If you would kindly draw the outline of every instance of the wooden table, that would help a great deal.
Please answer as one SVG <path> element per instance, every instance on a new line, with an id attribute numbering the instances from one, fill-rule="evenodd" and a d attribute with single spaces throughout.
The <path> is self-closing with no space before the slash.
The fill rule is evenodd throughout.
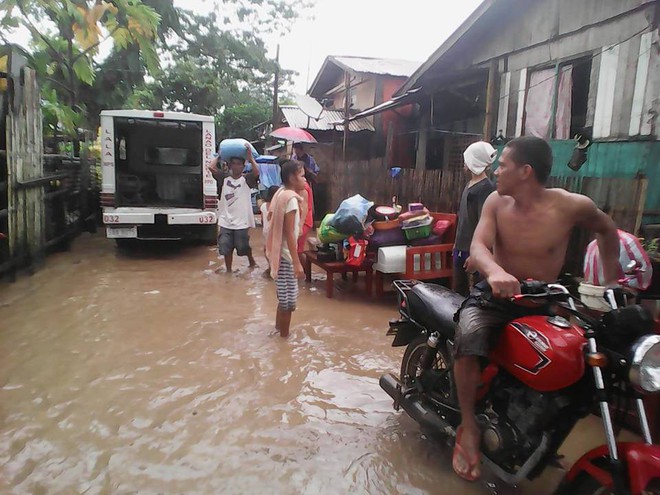
<path id="1" fill-rule="evenodd" d="M 316 251 L 304 251 L 305 263 L 303 267 L 306 275 L 306 281 L 311 282 L 311 266 L 316 265 L 326 272 L 326 295 L 329 299 L 333 297 L 334 281 L 334 273 L 342 273 L 342 278 L 346 279 L 347 272 L 353 273 L 353 280 L 356 281 L 359 272 L 365 272 L 365 281 L 367 294 L 371 296 L 373 271 L 372 266 L 374 261 L 367 260 L 360 266 L 357 267 L 348 265 L 342 261 L 323 262 L 318 260 Z"/>

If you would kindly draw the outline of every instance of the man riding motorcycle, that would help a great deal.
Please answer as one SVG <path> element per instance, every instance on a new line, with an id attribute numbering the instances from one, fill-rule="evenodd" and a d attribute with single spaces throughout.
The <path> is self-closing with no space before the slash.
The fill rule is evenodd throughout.
<path id="1" fill-rule="evenodd" d="M 480 357 L 487 357 L 497 332 L 521 310 L 506 301 L 520 293 L 520 281 L 528 279 L 551 281 L 557 280 L 562 268 L 571 231 L 576 226 L 583 226 L 596 233 L 608 283 L 615 283 L 619 275 L 619 244 L 615 223 L 587 197 L 560 189 L 546 189 L 545 184 L 552 168 L 552 151 L 546 140 L 526 135 L 510 141 L 503 150 L 495 175 L 497 179 L 497 190 L 486 200 L 471 246 L 467 269 L 480 272 L 488 283 L 475 287 L 459 311 L 456 333 L 454 370 L 458 396 L 462 417 L 457 433 L 452 466 L 458 475 L 467 480 L 476 480 L 480 475 L 480 430 L 474 414 L 478 386 L 480 382 Z"/>

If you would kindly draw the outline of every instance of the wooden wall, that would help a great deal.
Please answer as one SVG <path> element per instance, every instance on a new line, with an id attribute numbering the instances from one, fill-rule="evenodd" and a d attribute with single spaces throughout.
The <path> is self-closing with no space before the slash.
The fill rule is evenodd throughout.
<path id="1" fill-rule="evenodd" d="M 328 212 L 335 211 L 342 200 L 355 194 L 360 194 L 364 197 L 381 205 L 391 204 L 392 195 L 397 195 L 398 203 L 404 206 L 411 202 L 423 202 L 431 211 L 455 213 L 458 209 L 461 195 L 467 181 L 463 168 L 455 165 L 445 170 L 429 170 L 403 169 L 397 178 L 391 178 L 383 158 L 368 161 L 336 162 L 331 172 L 326 171 L 331 193 Z M 643 176 L 631 178 L 583 177 L 551 177 L 549 187 L 561 187 L 573 192 L 584 194 L 593 199 L 599 207 L 608 211 L 620 228 L 629 232 L 638 233 L 647 193 L 648 179 Z M 586 246 L 593 237 L 590 232 L 583 229 L 576 229 L 572 237 L 567 253 L 565 271 L 581 276 L 583 258 Z"/>
<path id="2" fill-rule="evenodd" d="M 495 63 L 497 71 L 498 99 L 497 131 L 502 130 L 506 138 L 524 134 L 524 107 L 530 73 L 540 69 L 551 69 L 558 63 L 586 64 L 590 58 L 591 67 L 587 119 L 587 126 L 593 126 L 593 138 L 602 140 L 623 139 L 633 136 L 658 139 L 660 115 L 657 108 L 660 83 L 660 55 L 657 49 L 660 38 L 657 22 L 657 3 L 649 0 L 548 0 L 502 0 L 496 3 L 475 23 L 467 34 L 459 38 L 429 70 L 420 81 L 427 92 L 434 90 L 433 78 L 468 69 L 486 68 Z"/>
<path id="3" fill-rule="evenodd" d="M 441 170 L 428 170 L 402 169 L 398 177 L 392 178 L 383 158 L 377 158 L 369 161 L 345 162 L 337 162 L 330 176 L 330 201 L 327 211 L 334 211 L 343 200 L 357 193 L 378 204 L 391 204 L 392 196 L 397 196 L 398 204 L 405 205 L 411 202 L 423 202 L 431 211 L 448 212 L 456 212 L 460 194 L 467 180 L 461 169 Z"/>
<path id="4" fill-rule="evenodd" d="M 22 95 L 16 105 L 10 105 L 7 123 L 8 211 L 9 209 L 8 224 L 9 260 L 3 260 L 0 272 L 5 265 L 31 265 L 44 257 L 46 236 L 44 191 L 44 187 L 31 187 L 31 182 L 39 181 L 43 175 L 43 155 L 42 116 L 40 102 L 40 95 L 35 72 L 28 68 L 23 68 Z"/>
<path id="5" fill-rule="evenodd" d="M 434 211 L 456 212 L 462 190 L 467 181 L 463 166 L 463 152 L 468 145 L 480 138 L 478 136 L 460 135 L 447 135 L 445 139 L 444 156 L 444 165 L 442 169 L 434 170 L 403 168 L 398 177 L 392 178 L 389 169 L 397 163 L 387 163 L 386 158 L 373 158 L 369 160 L 357 160 L 349 158 L 346 162 L 341 160 L 341 149 L 332 154 L 332 147 L 318 147 L 310 149 L 322 171 L 319 180 L 327 198 L 324 209 L 328 212 L 335 211 L 343 199 L 358 193 L 378 204 L 391 204 L 392 196 L 397 195 L 399 204 L 405 205 L 411 202 L 422 202 Z"/>
<path id="6" fill-rule="evenodd" d="M 626 138 L 630 136 L 658 136 L 657 129 L 660 124 L 660 118 L 656 110 L 658 89 L 660 82 L 660 57 L 653 47 L 660 40 L 657 29 L 649 28 L 649 19 L 653 16 L 651 3 L 638 0 L 621 0 L 606 2 L 591 0 L 576 3 L 569 0 L 545 0 L 536 3 L 524 12 L 519 20 L 511 16 L 504 27 L 497 31 L 488 43 L 483 43 L 464 59 L 475 65 L 484 65 L 490 60 L 497 60 L 499 67 L 499 106 L 497 130 L 502 129 L 505 137 L 521 136 L 524 131 L 524 105 L 529 74 L 538 68 L 550 68 L 557 62 L 585 61 L 583 57 L 591 57 L 591 71 L 588 101 L 587 126 L 593 126 L 593 137 L 597 139 Z"/>

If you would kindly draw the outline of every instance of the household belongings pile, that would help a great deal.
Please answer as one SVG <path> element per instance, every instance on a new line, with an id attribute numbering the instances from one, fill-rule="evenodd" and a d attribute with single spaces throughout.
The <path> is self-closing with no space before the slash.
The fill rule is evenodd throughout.
<path id="1" fill-rule="evenodd" d="M 435 221 L 429 210 L 420 203 L 412 203 L 408 205 L 408 211 L 401 213 L 402 207 L 397 204 L 394 196 L 392 206 L 376 206 L 358 194 L 343 201 L 336 212 L 325 216 L 318 230 L 318 239 L 323 245 L 319 247 L 318 258 L 326 261 L 346 259 L 346 263 L 355 263 L 355 257 L 351 248 L 358 245 L 358 251 L 362 256 L 360 264 L 368 254 L 377 259 L 374 268 L 384 273 L 405 273 L 406 248 L 410 245 L 419 246 L 441 244 L 443 235 L 451 225 L 451 221 L 443 220 Z M 361 241 L 365 244 L 357 244 Z"/>

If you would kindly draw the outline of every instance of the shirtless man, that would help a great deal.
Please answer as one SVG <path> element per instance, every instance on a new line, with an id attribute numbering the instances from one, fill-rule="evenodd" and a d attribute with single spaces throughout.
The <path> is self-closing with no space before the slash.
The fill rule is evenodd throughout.
<path id="1" fill-rule="evenodd" d="M 463 422 L 458 429 L 452 468 L 464 479 L 472 481 L 480 476 L 479 460 L 480 432 L 474 413 L 476 394 L 481 372 L 479 358 L 488 356 L 493 333 L 499 331 L 505 324 L 525 311 L 509 302 L 511 297 L 520 293 L 520 280 L 531 279 L 552 282 L 557 279 L 563 265 L 571 231 L 575 225 L 587 227 L 596 233 L 608 283 L 615 283 L 618 277 L 618 258 L 619 244 L 615 223 L 587 197 L 560 189 L 546 189 L 545 185 L 552 166 L 552 152 L 550 146 L 540 138 L 527 136 L 511 140 L 502 152 L 495 175 L 497 179 L 497 190 L 487 198 L 471 244 L 468 270 L 482 273 L 486 281 L 476 285 L 460 311 L 456 334 L 454 371 Z"/>

